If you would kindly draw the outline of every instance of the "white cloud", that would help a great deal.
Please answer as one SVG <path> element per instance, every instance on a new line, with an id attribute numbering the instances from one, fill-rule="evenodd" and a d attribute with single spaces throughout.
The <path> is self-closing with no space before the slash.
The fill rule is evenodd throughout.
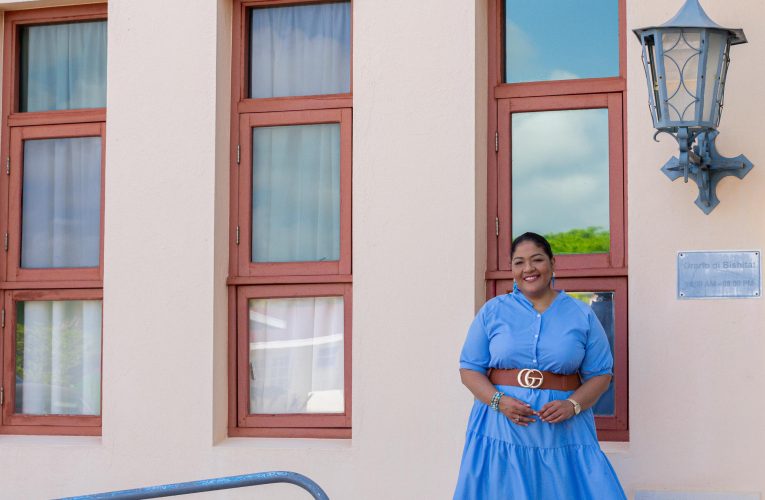
<path id="1" fill-rule="evenodd" d="M 572 72 L 560 69 L 555 69 L 551 71 L 548 80 L 568 80 L 579 79 L 580 77 Z"/>

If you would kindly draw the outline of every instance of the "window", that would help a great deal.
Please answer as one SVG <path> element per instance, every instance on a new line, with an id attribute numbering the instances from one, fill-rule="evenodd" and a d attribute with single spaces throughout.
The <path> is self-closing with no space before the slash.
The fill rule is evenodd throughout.
<path id="1" fill-rule="evenodd" d="M 0 434 L 101 434 L 101 394 L 103 198 L 106 79 L 106 5 L 91 5 L 5 13 L 2 148 L 6 174 L 0 183 L 4 209 L 0 218 L 4 240 L 4 258 L 0 267 L 0 283 L 3 293 L 1 354 L 2 372 Z"/>
<path id="2" fill-rule="evenodd" d="M 351 3 L 347 1 L 239 1 L 235 4 L 232 93 L 232 178 L 230 284 L 230 390 L 229 435 L 240 436 L 314 437 L 351 437 L 351 414 L 351 168 L 352 108 L 351 85 Z"/>
<path id="3" fill-rule="evenodd" d="M 600 439 L 628 440 L 627 401 L 627 264 L 626 245 L 624 115 L 625 97 L 625 0 L 600 0 L 535 2 L 526 0 L 491 0 L 489 85 L 490 113 L 488 213 L 489 233 L 487 267 L 488 297 L 512 290 L 509 250 L 513 238 L 529 230 L 547 236 L 556 255 L 556 286 L 591 305 L 610 336 L 615 362 L 613 384 L 595 408 Z"/>

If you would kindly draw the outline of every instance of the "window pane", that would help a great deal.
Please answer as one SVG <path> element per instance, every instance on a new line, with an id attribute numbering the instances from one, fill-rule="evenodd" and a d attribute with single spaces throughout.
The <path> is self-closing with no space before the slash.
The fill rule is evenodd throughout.
<path id="1" fill-rule="evenodd" d="M 258 98 L 346 93 L 350 91 L 350 2 L 281 7 L 257 8 L 251 10 L 250 53 L 250 98 Z"/>
<path id="2" fill-rule="evenodd" d="M 506 70 L 505 81 L 509 83 L 587 78 L 613 77 L 619 74 L 618 0 L 505 0 L 505 56 Z"/>
<path id="3" fill-rule="evenodd" d="M 78 415 L 99 415 L 101 395 L 101 325 L 102 311 L 101 300 L 72 301 L 41 301 L 19 302 L 17 306 L 15 377 L 15 412 L 36 415 L 55 414 Z"/>
<path id="4" fill-rule="evenodd" d="M 77 138 L 31 140 L 24 141 L 24 160 L 23 173 L 21 266 L 25 268 L 55 268 L 98 267 L 100 255 L 101 137 L 81 137 Z"/>
<path id="5" fill-rule="evenodd" d="M 601 253 L 608 252 L 610 244 L 609 221 L 609 196 L 608 109 L 575 110 L 520 113 L 512 114 L 512 232 L 515 237 L 527 231 L 539 232 L 550 240 L 553 250 L 557 254 Z"/>
<path id="6" fill-rule="evenodd" d="M 340 255 L 340 124 L 328 124 L 266 127 L 253 128 L 252 262 L 337 261 Z"/>
<path id="7" fill-rule="evenodd" d="M 590 305 L 604 329 L 607 335 L 612 354 L 614 353 L 614 322 L 615 318 L 614 307 L 614 292 L 567 292 L 572 296 Z M 614 415 L 614 380 L 613 376 L 611 382 L 607 390 L 593 407 L 593 411 L 596 415 L 603 416 L 610 416 Z"/>
<path id="8" fill-rule="evenodd" d="M 255 299 L 249 301 L 250 399 L 250 413 L 344 413 L 344 306 L 342 297 L 307 297 L 309 298 Z"/>
<path id="9" fill-rule="evenodd" d="M 106 74 L 107 28 L 106 21 L 82 22 L 20 27 L 20 62 L 19 111 L 24 112 L 106 107 Z"/>

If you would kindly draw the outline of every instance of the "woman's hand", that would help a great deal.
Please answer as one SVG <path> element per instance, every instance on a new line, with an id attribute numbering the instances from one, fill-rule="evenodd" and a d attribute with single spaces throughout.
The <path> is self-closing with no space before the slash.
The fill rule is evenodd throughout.
<path id="1" fill-rule="evenodd" d="M 510 420 L 517 425 L 522 426 L 528 426 L 528 424 L 535 422 L 533 416 L 536 412 L 533 411 L 529 405 L 521 401 L 506 395 L 503 395 L 500 400 L 498 406 L 499 410 Z"/>
<path id="2" fill-rule="evenodd" d="M 553 424 L 562 422 L 572 417 L 575 413 L 573 404 L 567 400 L 555 400 L 547 403 L 543 407 L 538 413 L 539 417 L 545 422 Z"/>

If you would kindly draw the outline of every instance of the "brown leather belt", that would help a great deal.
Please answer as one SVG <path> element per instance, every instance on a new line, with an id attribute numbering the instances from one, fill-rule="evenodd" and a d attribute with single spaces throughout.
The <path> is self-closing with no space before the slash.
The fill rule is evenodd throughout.
<path id="1" fill-rule="evenodd" d="M 490 381 L 495 385 L 500 385 L 513 386 L 537 389 L 548 389 L 564 391 L 575 390 L 582 384 L 578 374 L 561 375 L 546 371 L 525 368 L 527 369 L 490 369 L 487 375 Z"/>

